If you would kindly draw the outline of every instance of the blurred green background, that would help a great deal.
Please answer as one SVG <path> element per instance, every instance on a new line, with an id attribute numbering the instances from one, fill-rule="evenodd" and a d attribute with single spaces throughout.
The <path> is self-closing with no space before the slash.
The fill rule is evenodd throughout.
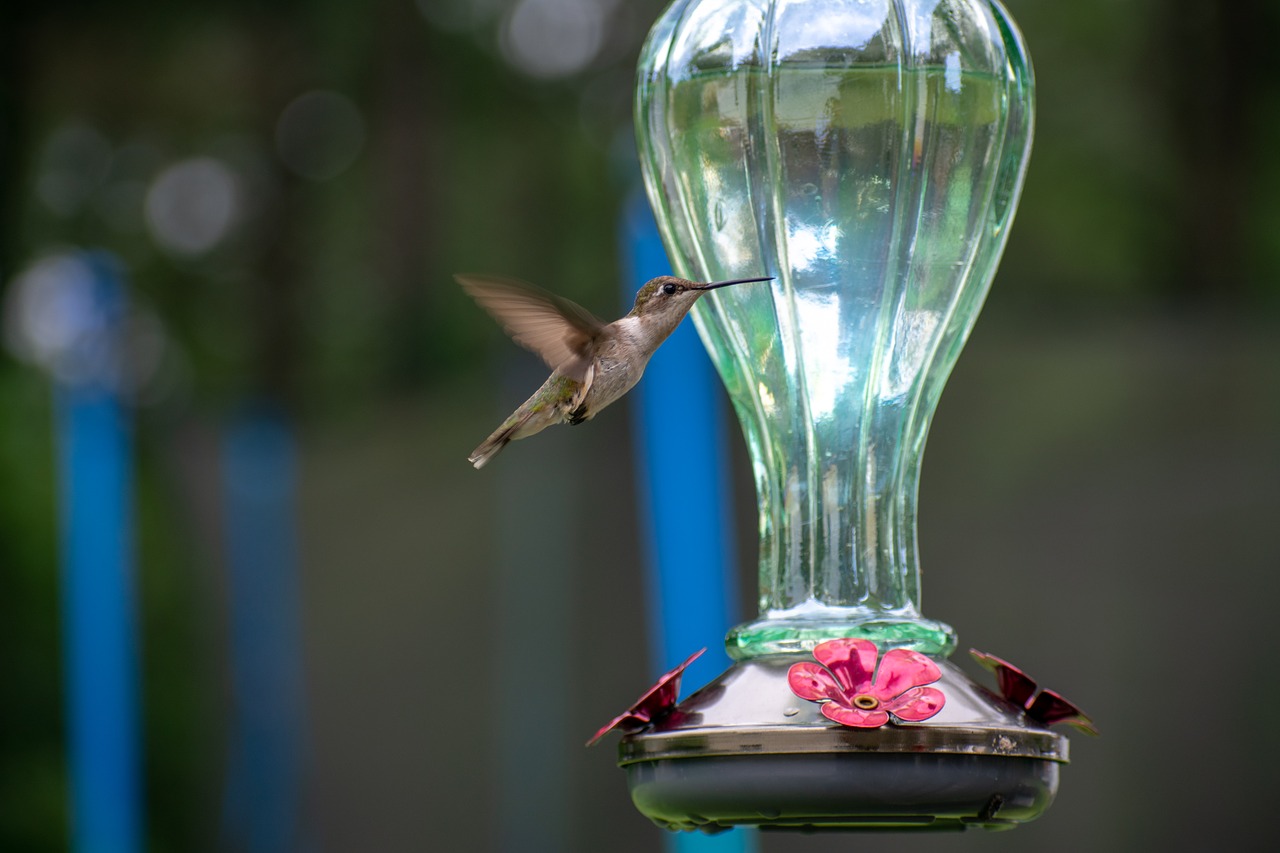
<path id="1" fill-rule="evenodd" d="M 549 431 L 477 474 L 464 457 L 543 375 L 450 280 L 456 270 L 505 272 L 538 282 L 608 316 L 621 306 L 617 217 L 638 180 L 629 121 L 634 60 L 661 0 L 189 0 L 183 3 L 9 0 L 0 9 L 0 275 L 8 343 L 0 369 L 0 850 L 64 850 L 68 840 L 51 383 L 11 331 L 14 295 L 33 264 L 70 246 L 110 249 L 126 264 L 137 321 L 135 429 L 147 839 L 151 850 L 247 849 L 228 829 L 229 612 L 218 493 L 218 436 L 248 401 L 271 400 L 297 431 L 303 711 L 292 725 L 303 745 L 298 850 L 658 851 L 662 836 L 632 809 L 610 744 L 587 752 L 580 744 L 649 684 L 627 401 L 580 430 Z M 1279 747 L 1276 611 L 1280 549 L 1270 536 L 1280 507 L 1280 85 L 1269 60 L 1280 7 L 1260 2 L 1008 2 L 1030 46 L 1038 81 L 1037 134 L 1021 208 L 984 315 L 942 398 L 924 467 L 920 519 L 926 614 L 957 626 L 962 642 L 1011 659 L 1091 712 L 1104 736 L 1075 737 L 1058 801 L 1042 820 L 1008 834 L 943 837 L 765 836 L 761 850 L 783 852 L 892 844 L 896 850 L 1266 850 Z M 754 592 L 753 502 L 741 439 L 731 429 L 744 592 Z"/>

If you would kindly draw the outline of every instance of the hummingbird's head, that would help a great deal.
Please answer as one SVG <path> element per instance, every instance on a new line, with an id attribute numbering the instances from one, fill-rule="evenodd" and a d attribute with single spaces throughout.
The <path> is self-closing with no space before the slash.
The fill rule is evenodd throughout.
<path id="1" fill-rule="evenodd" d="M 674 328 L 703 293 L 721 287 L 749 282 L 770 281 L 773 277 L 761 277 L 730 280 L 703 284 L 670 276 L 660 276 L 649 281 L 638 290 L 630 316 L 650 322 L 657 322 Z"/>

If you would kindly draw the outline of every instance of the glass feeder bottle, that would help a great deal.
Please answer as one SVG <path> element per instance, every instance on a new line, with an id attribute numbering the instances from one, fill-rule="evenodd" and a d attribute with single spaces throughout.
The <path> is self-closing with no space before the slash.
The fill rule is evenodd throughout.
<path id="1" fill-rule="evenodd" d="M 1000 4 L 987 0 L 676 0 L 657 21 L 641 55 L 636 105 L 637 133 L 647 190 L 676 273 L 698 281 L 774 274 L 776 281 L 717 290 L 695 306 L 694 320 L 729 393 L 745 435 L 759 499 L 759 619 L 730 631 L 728 650 L 738 660 L 806 650 L 832 637 L 864 637 L 880 644 L 946 657 L 956 646 L 952 628 L 921 615 L 916 521 L 921 454 L 938 397 L 980 309 L 1004 246 L 1023 181 L 1033 124 L 1033 74 L 1019 34 Z"/>

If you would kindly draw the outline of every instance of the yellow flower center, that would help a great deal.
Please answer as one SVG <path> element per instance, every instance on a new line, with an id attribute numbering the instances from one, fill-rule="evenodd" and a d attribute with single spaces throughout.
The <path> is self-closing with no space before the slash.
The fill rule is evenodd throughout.
<path id="1" fill-rule="evenodd" d="M 864 710 L 873 710 L 879 707 L 880 703 L 876 697 L 868 694 L 858 694 L 853 698 L 852 702 L 855 707 Z"/>

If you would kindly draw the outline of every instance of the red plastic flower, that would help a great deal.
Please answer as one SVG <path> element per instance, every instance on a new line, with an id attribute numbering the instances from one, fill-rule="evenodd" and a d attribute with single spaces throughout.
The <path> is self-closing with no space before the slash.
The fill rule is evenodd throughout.
<path id="1" fill-rule="evenodd" d="M 616 717 L 598 731 L 586 745 L 592 746 L 613 729 L 621 729 L 629 731 L 639 730 L 668 713 L 676 705 L 681 677 L 688 666 L 705 652 L 705 647 L 692 655 L 679 665 L 665 674 L 634 704 L 625 712 Z"/>
<path id="2" fill-rule="evenodd" d="M 1037 691 L 1038 683 L 1016 667 L 1000 658 L 971 648 L 970 654 L 980 664 L 995 674 L 1000 692 L 1007 700 L 1023 709 L 1027 717 L 1046 726 L 1062 723 L 1073 726 L 1083 732 L 1097 736 L 1098 732 L 1090 718 L 1075 705 L 1054 691 L 1047 689 Z"/>
<path id="3" fill-rule="evenodd" d="M 821 713 L 830 720 L 848 726 L 862 728 L 879 728 L 894 718 L 900 721 L 921 721 L 936 715 L 945 704 L 945 696 L 939 689 L 926 686 L 940 679 L 941 674 L 936 664 L 923 654 L 904 649 L 894 649 L 885 653 L 877 666 L 878 647 L 868 640 L 843 638 L 824 642 L 815 647 L 813 654 L 818 663 L 803 662 L 794 664 L 789 668 L 788 679 L 792 691 L 801 698 L 821 703 Z"/>

